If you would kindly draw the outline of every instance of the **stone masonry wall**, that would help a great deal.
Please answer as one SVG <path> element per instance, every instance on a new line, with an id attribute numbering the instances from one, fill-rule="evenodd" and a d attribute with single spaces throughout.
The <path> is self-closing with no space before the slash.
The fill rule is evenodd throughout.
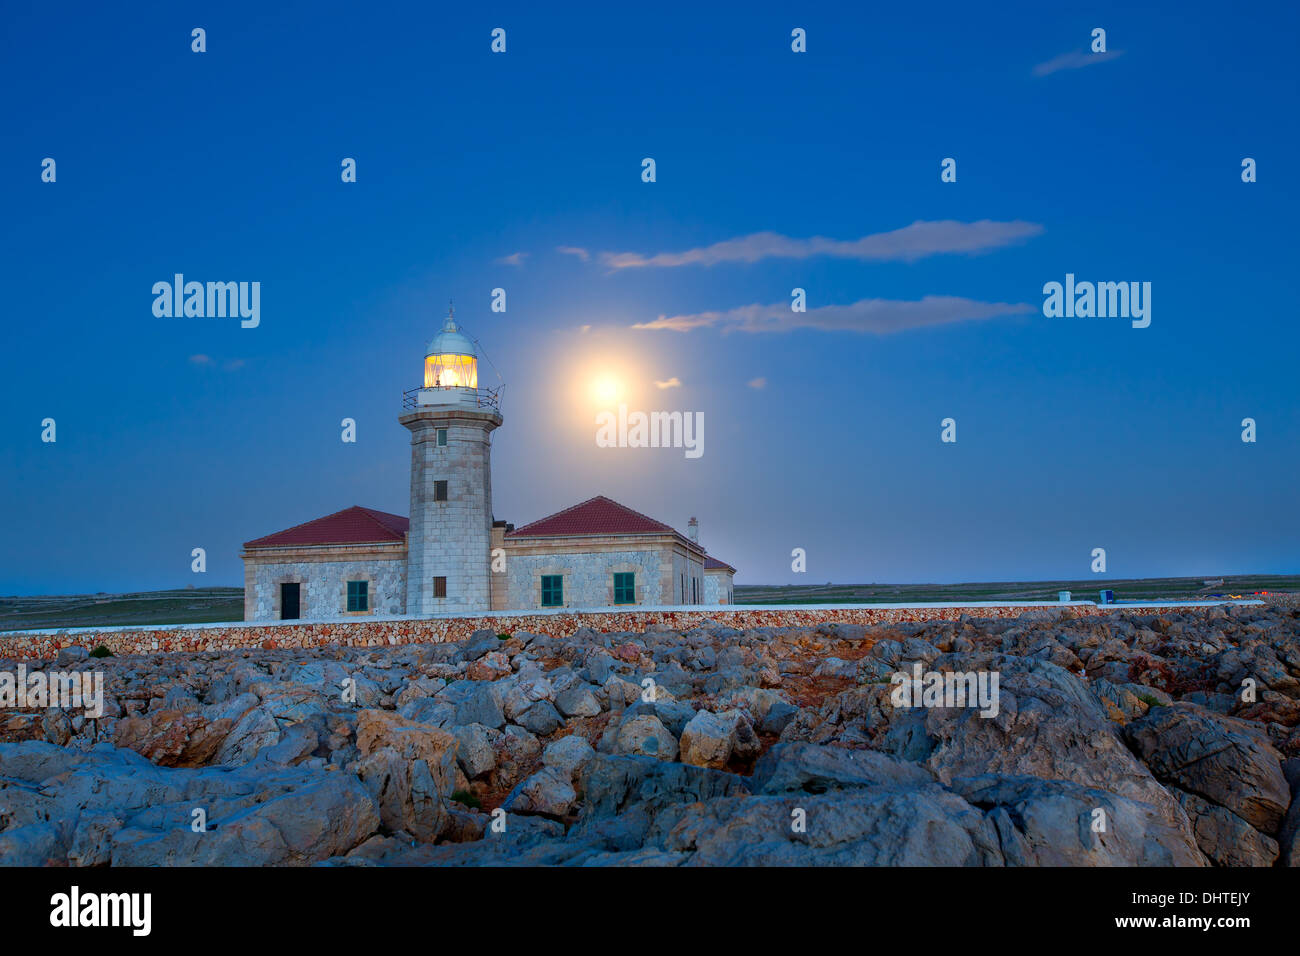
<path id="1" fill-rule="evenodd" d="M 248 563 L 246 579 L 252 577 L 254 621 L 274 621 L 279 619 L 279 584 L 296 582 L 300 584 L 300 618 L 315 619 L 346 616 L 346 582 L 352 580 L 368 580 L 369 614 L 385 616 L 403 614 L 405 610 L 406 578 L 404 554 L 392 558 L 326 562 L 314 561 L 267 563 Z"/>
<path id="2" fill-rule="evenodd" d="M 506 570 L 508 607 L 513 608 L 536 608 L 540 606 L 540 579 L 542 575 L 563 574 L 563 598 L 565 607 L 596 607 L 613 604 L 613 573 L 618 572 L 634 572 L 637 604 L 654 605 L 667 603 L 661 591 L 661 552 L 655 550 L 610 552 L 541 554 L 535 555 L 516 554 L 509 557 Z"/>
<path id="3" fill-rule="evenodd" d="M 733 592 L 733 574 L 722 570 L 704 571 L 704 604 L 728 604 L 732 602 Z"/>
<path id="4" fill-rule="evenodd" d="M 307 622 L 244 623 L 158 627 L 133 627 L 0 633 L 0 659 L 53 659 L 62 647 L 77 646 L 92 649 L 103 644 L 116 655 L 286 647 L 371 646 L 442 642 L 464 639 L 480 628 L 507 634 L 521 630 L 561 637 L 570 636 L 583 627 L 602 632 L 642 632 L 655 626 L 685 631 L 708 620 L 739 629 L 763 627 L 813 627 L 829 621 L 867 626 L 908 621 L 1014 617 L 1036 608 L 1030 605 L 995 606 L 762 608 L 731 605 L 690 610 L 621 610 L 554 613 L 494 613 L 480 616 Z M 1189 605 L 1139 606 L 1070 605 L 1067 612 L 1082 616 L 1106 615 L 1121 610 L 1150 614 L 1185 611 Z M 1062 605 L 1042 605 L 1039 609 L 1062 610 Z"/>
<path id="5" fill-rule="evenodd" d="M 492 511 L 491 501 L 490 432 L 502 422 L 495 413 L 444 406 L 430 406 L 401 417 L 400 422 L 412 432 L 410 522 L 408 537 L 407 593 L 406 610 L 410 614 L 471 613 L 490 610 L 489 558 Z M 434 577 L 447 577 L 447 597 L 435 598 Z M 435 501 L 435 481 L 448 481 L 446 501 Z M 447 444 L 437 445 L 437 430 L 447 429 Z"/>

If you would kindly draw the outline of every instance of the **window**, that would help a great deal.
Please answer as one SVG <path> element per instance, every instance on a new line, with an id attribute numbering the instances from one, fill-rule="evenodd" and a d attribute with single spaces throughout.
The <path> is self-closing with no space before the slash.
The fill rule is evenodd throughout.
<path id="1" fill-rule="evenodd" d="M 444 576 L 435 576 L 433 579 L 434 598 L 447 598 L 447 578 Z"/>
<path id="2" fill-rule="evenodd" d="M 347 612 L 363 612 L 368 610 L 368 581 L 347 581 Z"/>
<path id="3" fill-rule="evenodd" d="M 686 602 L 686 593 L 685 576 L 684 573 L 680 575 L 681 586 L 680 595 L 680 603 L 685 604 Z"/>
<path id="4" fill-rule="evenodd" d="M 563 605 L 563 575 L 541 575 L 541 606 L 546 607 L 557 607 Z"/>
<path id="5" fill-rule="evenodd" d="M 434 483 L 434 501 L 444 501 L 448 500 L 448 480 L 436 480 Z"/>
<path id="6" fill-rule="evenodd" d="M 614 574 L 614 604 L 635 604 L 635 574 L 631 572 Z"/>
<path id="7" fill-rule="evenodd" d="M 692 603 L 698 603 L 698 579 L 692 578 Z"/>
<path id="8" fill-rule="evenodd" d="M 439 446 L 447 446 L 447 429 L 441 428 L 436 430 L 436 444 Z"/>

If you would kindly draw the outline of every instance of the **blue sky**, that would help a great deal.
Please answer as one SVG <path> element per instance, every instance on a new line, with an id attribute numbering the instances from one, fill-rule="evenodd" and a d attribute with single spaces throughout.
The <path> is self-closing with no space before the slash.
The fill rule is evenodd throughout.
<path id="1" fill-rule="evenodd" d="M 1296 288 L 1296 6 L 1080 4 L 841 9 L 843 4 L 514 7 L 440 10 L 429 4 L 135 4 L 132 8 L 9 4 L 0 41 L 6 130 L 0 155 L 6 342 L 0 386 L 0 490 L 10 507 L 0 535 L 0 593 L 51 593 L 241 583 L 240 542 L 355 504 L 407 513 L 409 436 L 396 419 L 449 299 L 505 380 L 504 425 L 494 437 L 495 516 L 521 524 L 600 493 L 682 528 L 696 514 L 706 547 L 739 568 L 738 583 L 998 580 L 1088 576 L 1092 548 L 1106 547 L 1110 577 L 1297 571 L 1299 562 Z M 677 449 L 597 449 L 590 381 L 615 377 L 630 408 L 703 412 L 706 454 L 690 461 Z M 153 316 L 151 286 L 179 272 L 194 280 L 261 282 L 261 323 Z M 1113 318 L 1044 318 L 1042 286 L 1071 272 L 1086 280 L 1152 282 L 1151 327 Z M 775 312 L 762 332 L 722 319 L 683 331 L 634 325 L 789 302 L 793 287 L 807 290 L 809 314 Z M 941 322 L 912 327 L 925 296 L 962 300 L 920 311 Z M 1106 28 L 1108 57 L 1087 58 L 1092 28 Z M 191 548 L 207 549 L 207 575 L 190 573 Z M 340 442 L 341 418 L 358 421 L 358 443 Z M 957 443 L 939 442 L 942 418 L 957 419 Z M 1258 183 L 1241 182 L 1242 157 L 1258 160 Z M 342 157 L 357 159 L 358 182 L 340 182 Z M 942 158 L 957 159 L 958 182 L 940 183 Z M 489 52 L 492 28 L 507 30 L 507 53 Z M 1258 421 L 1258 442 L 1240 441 L 1242 417 Z M 808 53 L 790 51 L 792 28 L 807 30 Z M 190 52 L 194 26 L 207 30 L 207 53 Z M 40 442 L 43 418 L 57 420 L 57 443 Z M 808 552 L 807 574 L 791 573 L 794 547 Z M 42 158 L 57 160 L 57 182 L 41 183 Z M 504 315 L 488 308 L 495 287 L 508 291 Z M 642 158 L 655 158 L 657 182 L 641 182 Z"/>

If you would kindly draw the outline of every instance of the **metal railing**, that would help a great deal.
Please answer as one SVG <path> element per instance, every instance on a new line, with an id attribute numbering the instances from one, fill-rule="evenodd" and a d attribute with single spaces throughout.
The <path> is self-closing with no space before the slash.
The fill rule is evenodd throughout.
<path id="1" fill-rule="evenodd" d="M 474 390 L 478 407 L 490 409 L 495 412 L 500 412 L 500 397 L 505 385 L 493 389 L 489 388 L 479 388 Z M 418 393 L 424 390 L 422 386 L 402 391 L 402 407 L 406 410 L 415 410 L 422 407 L 429 407 L 420 405 L 418 401 Z M 470 390 L 462 388 L 454 389 L 462 393 Z M 454 387 L 448 387 L 449 391 Z"/>

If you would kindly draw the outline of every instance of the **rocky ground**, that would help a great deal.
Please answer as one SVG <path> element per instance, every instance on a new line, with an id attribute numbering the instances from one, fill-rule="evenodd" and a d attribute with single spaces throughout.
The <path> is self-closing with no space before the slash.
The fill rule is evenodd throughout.
<path id="1" fill-rule="evenodd" d="M 373 865 L 585 864 L 938 865 L 1300 865 L 1300 607 L 1282 604 L 1077 619 L 1067 609 L 1029 612 L 1017 619 L 739 631 L 720 626 L 629 635 L 581 631 L 570 638 L 482 632 L 458 644 L 171 654 L 90 660 L 72 648 L 45 669 L 100 669 L 105 674 L 105 711 L 97 720 L 60 710 L 0 712 L 0 863 L 25 865 L 288 864 Z M 1000 693 L 996 717 L 968 707 L 895 707 L 891 677 L 915 662 L 928 671 L 997 673 Z"/>

